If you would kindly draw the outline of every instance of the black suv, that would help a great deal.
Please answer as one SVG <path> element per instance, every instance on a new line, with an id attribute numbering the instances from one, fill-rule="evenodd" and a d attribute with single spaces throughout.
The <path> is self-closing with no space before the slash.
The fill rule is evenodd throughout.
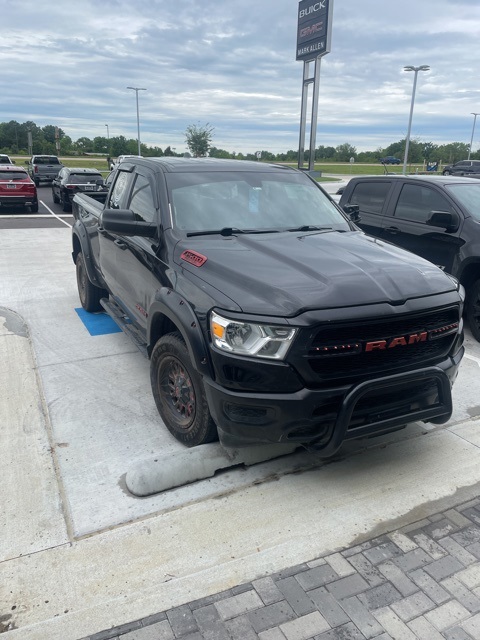
<path id="1" fill-rule="evenodd" d="M 107 192 L 102 174 L 97 169 L 85 168 L 69 168 L 65 167 L 60 170 L 58 175 L 52 182 L 52 196 L 55 203 L 61 203 L 63 211 L 70 211 L 74 194 L 81 192 L 87 192 L 92 197 L 103 202 L 105 199 Z"/>
<path id="2" fill-rule="evenodd" d="M 480 342 L 480 180 L 464 177 L 418 176 L 389 175 L 385 176 L 352 178 L 344 189 L 339 205 L 349 212 L 358 207 L 359 220 L 355 222 L 368 234 L 397 245 L 423 257 L 457 278 L 466 289 L 466 315 L 474 337 Z"/>
<path id="3" fill-rule="evenodd" d="M 480 177 L 480 160 L 463 160 L 451 165 L 446 165 L 442 171 L 443 175 L 461 175 L 459 176 L 476 174 L 476 177 Z"/>

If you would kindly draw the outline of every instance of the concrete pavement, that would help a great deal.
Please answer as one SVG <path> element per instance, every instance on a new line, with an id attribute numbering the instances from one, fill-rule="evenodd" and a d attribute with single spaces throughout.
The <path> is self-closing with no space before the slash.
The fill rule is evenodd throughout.
<path id="1" fill-rule="evenodd" d="M 59 436 L 69 403 L 84 401 L 71 393 L 83 378 L 68 379 L 73 366 L 58 368 L 60 352 L 51 350 L 54 339 L 45 336 L 50 325 L 63 349 L 63 325 L 67 323 L 72 361 L 87 357 L 89 347 L 71 321 L 57 313 L 75 294 L 68 259 L 69 230 L 4 230 L 0 244 L 0 310 L 0 435 L 3 457 L 3 476 L 0 518 L 0 629 L 8 640 L 77 640 L 88 637 L 145 640 L 152 638 L 272 640 L 355 638 L 477 638 L 478 634 L 479 561 L 477 553 L 480 468 L 480 349 L 470 338 L 454 392 L 455 412 L 450 423 L 440 428 L 416 423 L 401 432 L 349 448 L 331 464 L 291 457 L 254 465 L 263 469 L 255 475 L 245 468 L 226 473 L 228 483 L 211 478 L 196 484 L 179 500 L 175 490 L 159 500 L 131 497 L 115 469 L 104 466 L 93 480 L 76 467 L 77 484 L 73 501 L 67 463 L 77 447 L 85 448 L 84 461 L 100 447 L 107 462 L 111 451 L 102 429 L 123 440 L 127 433 L 120 424 L 100 422 L 94 408 L 112 400 L 100 395 L 62 440 Z M 98 514 L 86 509 L 83 522 L 98 519 L 102 527 L 76 527 L 74 506 L 80 503 L 84 487 L 117 485 L 125 492 L 121 519 L 108 516 L 114 494 L 94 503 Z M 122 336 L 97 341 L 91 360 L 94 366 Z M 447 595 L 437 602 L 425 585 L 433 580 Z M 139 400 L 122 385 L 122 403 L 134 405 Z M 141 376 L 148 363 L 135 360 L 132 371 Z M 102 380 L 84 378 L 89 394 Z M 133 457 L 134 436 L 128 445 Z M 130 366 L 126 351 L 121 361 Z"/>

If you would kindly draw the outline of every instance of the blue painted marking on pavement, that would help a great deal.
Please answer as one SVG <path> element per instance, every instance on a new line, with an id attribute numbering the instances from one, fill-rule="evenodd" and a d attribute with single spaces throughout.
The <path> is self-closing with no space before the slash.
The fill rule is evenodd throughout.
<path id="1" fill-rule="evenodd" d="M 90 313 L 81 308 L 75 308 L 76 312 L 91 336 L 103 335 L 121 332 L 121 330 L 113 320 L 112 318 L 105 313 Z"/>

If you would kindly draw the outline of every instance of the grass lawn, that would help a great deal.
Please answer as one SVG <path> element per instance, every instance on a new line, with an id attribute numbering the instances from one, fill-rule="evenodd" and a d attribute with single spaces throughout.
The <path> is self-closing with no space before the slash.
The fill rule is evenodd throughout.
<path id="1" fill-rule="evenodd" d="M 109 173 L 109 169 L 106 157 L 75 156 L 69 157 L 60 156 L 60 162 L 66 166 L 69 167 L 95 168 L 103 172 Z M 25 156 L 12 156 L 12 157 L 18 165 L 24 166 L 29 157 Z"/>

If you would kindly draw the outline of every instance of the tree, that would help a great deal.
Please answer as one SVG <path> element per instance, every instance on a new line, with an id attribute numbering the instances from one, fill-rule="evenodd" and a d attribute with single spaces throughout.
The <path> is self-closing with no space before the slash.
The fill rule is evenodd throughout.
<path id="1" fill-rule="evenodd" d="M 451 164 L 463 159 L 466 159 L 468 156 L 469 145 L 464 143 L 457 142 L 453 142 L 448 144 L 439 146 L 437 151 L 439 158 L 443 163 L 447 163 Z"/>
<path id="2" fill-rule="evenodd" d="M 339 145 L 335 148 L 335 157 L 334 155 L 335 160 L 343 162 L 348 162 L 351 157 L 356 157 L 357 152 L 356 148 L 351 145 L 347 143 Z"/>
<path id="3" fill-rule="evenodd" d="M 209 156 L 215 158 L 231 159 L 231 155 L 228 151 L 214 147 L 212 146 L 209 151 Z"/>
<path id="4" fill-rule="evenodd" d="M 185 132 L 185 140 L 188 148 L 194 157 L 203 157 L 207 156 L 211 145 L 214 128 L 209 125 L 207 122 L 203 127 L 199 125 L 189 125 Z"/>

